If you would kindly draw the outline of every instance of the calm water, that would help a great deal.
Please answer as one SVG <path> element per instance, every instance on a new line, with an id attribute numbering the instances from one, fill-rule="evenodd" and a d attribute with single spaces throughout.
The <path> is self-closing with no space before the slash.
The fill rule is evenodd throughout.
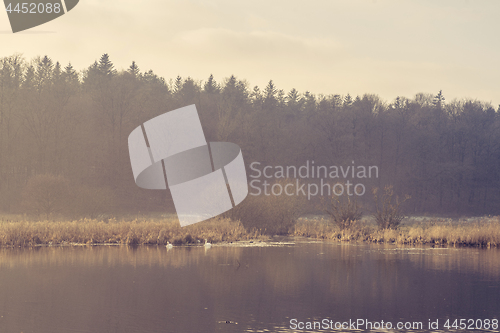
<path id="1" fill-rule="evenodd" d="M 289 321 L 294 318 L 302 322 L 327 319 L 336 322 L 363 319 L 375 322 L 423 321 L 425 332 L 429 321 L 439 320 L 439 330 L 447 318 L 486 319 L 500 318 L 500 250 L 411 248 L 382 245 L 315 243 L 293 240 L 288 245 L 262 247 L 246 246 L 178 247 L 168 250 L 164 247 L 50 247 L 31 249 L 0 249 L 0 332 L 48 333 L 63 332 L 267 332 L 292 332 Z"/>

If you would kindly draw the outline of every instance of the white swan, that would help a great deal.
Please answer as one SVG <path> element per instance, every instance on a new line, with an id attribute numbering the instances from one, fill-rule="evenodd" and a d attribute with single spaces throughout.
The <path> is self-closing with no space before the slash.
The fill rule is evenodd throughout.
<path id="1" fill-rule="evenodd" d="M 213 245 L 206 240 L 208 239 L 205 239 L 205 245 L 204 243 L 205 248 L 209 248 Z"/>
<path id="2" fill-rule="evenodd" d="M 173 247 L 173 245 L 169 242 L 167 242 L 166 248 L 168 249 L 172 249 Z"/>

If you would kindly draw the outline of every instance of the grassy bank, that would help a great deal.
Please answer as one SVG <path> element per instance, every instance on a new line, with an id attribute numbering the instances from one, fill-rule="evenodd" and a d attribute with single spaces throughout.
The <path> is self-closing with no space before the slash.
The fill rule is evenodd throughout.
<path id="1" fill-rule="evenodd" d="M 215 243 L 258 238 L 263 238 L 257 233 L 247 232 L 239 222 L 234 222 L 228 219 L 215 219 L 181 228 L 176 219 L 150 219 L 118 220 L 112 219 L 106 221 L 92 220 L 88 219 L 75 221 L 6 221 L 0 222 L 0 246 L 8 246 L 19 247 L 43 245 L 98 244 L 156 245 L 164 245 L 169 242 L 175 245 L 192 244 L 198 244 L 203 243 L 205 239 Z"/>
<path id="2" fill-rule="evenodd" d="M 354 241 L 406 244 L 429 244 L 449 246 L 492 247 L 500 247 L 500 217 L 491 217 L 472 220 L 430 219 L 422 221 L 410 219 L 396 230 L 388 229 L 380 229 L 371 221 L 361 221 L 356 223 L 348 229 L 343 230 L 329 223 L 327 219 L 309 220 L 301 219 L 295 226 L 291 234 L 295 236 L 301 236 L 327 240 Z"/>
<path id="3" fill-rule="evenodd" d="M 213 243 L 253 239 L 266 239 L 270 238 L 256 231 L 248 232 L 239 221 L 220 218 L 181 228 L 174 217 L 132 217 L 102 221 L 89 219 L 70 221 L 31 221 L 12 216 L 0 218 L 0 246 L 15 247 L 25 247 L 41 245 L 103 244 L 150 245 L 164 245 L 169 242 L 175 245 L 202 244 L 206 238 Z M 409 219 L 396 230 L 388 229 L 379 229 L 372 220 L 364 220 L 353 223 L 350 228 L 342 230 L 326 218 L 317 218 L 313 219 L 301 218 L 290 230 L 289 235 L 336 241 L 369 242 L 407 244 L 430 244 L 442 246 L 500 247 L 500 217 L 492 217 L 472 220 L 458 220 L 430 218 L 425 220 Z"/>

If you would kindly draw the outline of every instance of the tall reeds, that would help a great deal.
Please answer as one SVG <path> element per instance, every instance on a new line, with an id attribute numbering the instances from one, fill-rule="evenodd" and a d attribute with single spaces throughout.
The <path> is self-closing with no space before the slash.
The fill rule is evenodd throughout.
<path id="1" fill-rule="evenodd" d="M 500 217 L 492 217 L 479 219 L 471 222 L 465 222 L 435 219 L 420 223 L 408 223 L 401 226 L 397 229 L 384 229 L 378 228 L 376 224 L 370 221 L 357 221 L 349 228 L 343 229 L 328 223 L 328 220 L 323 219 L 310 222 L 302 220 L 297 223 L 291 235 L 316 238 L 329 240 L 352 241 L 361 241 L 404 244 L 428 244 L 448 246 L 497 247 L 500 247 Z"/>
<path id="2" fill-rule="evenodd" d="M 182 228 L 175 219 L 161 219 L 141 220 L 137 219 L 130 221 L 111 219 L 107 221 L 89 219 L 75 221 L 32 221 L 0 222 L 0 246 L 9 246 L 16 247 L 45 245 L 96 244 L 118 244 L 139 245 L 143 244 L 156 245 L 163 245 L 170 242 L 176 245 L 202 243 L 206 238 L 211 242 L 227 242 L 261 237 L 258 233 L 247 232 L 240 222 L 235 222 L 228 219 L 214 219 Z"/>
<path id="3" fill-rule="evenodd" d="M 233 221 L 227 218 L 217 218 L 182 228 L 174 218 L 135 218 L 131 220 L 117 220 L 112 218 L 106 221 L 91 219 L 68 221 L 30 221 L 26 220 L 0 221 L 0 246 L 13 247 L 25 247 L 45 245 L 71 245 L 86 244 L 91 245 L 108 244 L 147 245 L 164 245 L 169 242 L 175 245 L 203 244 L 205 238 L 213 243 L 253 239 L 268 239 L 269 237 L 257 229 L 247 229 L 238 221 Z M 302 218 L 290 229 L 288 235 L 338 241 L 357 241 L 419 245 L 430 244 L 437 246 L 500 247 L 500 217 L 483 218 L 472 221 L 454 221 L 447 219 L 433 219 L 423 222 L 412 220 L 404 223 L 397 229 L 382 229 L 372 220 L 353 221 L 348 229 L 331 224 L 328 217 L 310 220 Z"/>

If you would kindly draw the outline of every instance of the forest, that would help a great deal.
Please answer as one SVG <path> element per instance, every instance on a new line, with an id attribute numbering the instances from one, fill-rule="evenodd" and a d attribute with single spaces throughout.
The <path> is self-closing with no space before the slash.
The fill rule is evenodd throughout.
<path id="1" fill-rule="evenodd" d="M 108 54 L 104 54 L 87 68 L 78 71 L 70 64 L 64 65 L 46 55 L 28 61 L 20 54 L 0 58 L 0 211 L 10 213 L 32 213 L 30 203 L 36 195 L 37 185 L 44 182 L 53 186 L 52 197 L 46 198 L 52 212 L 94 216 L 103 213 L 175 212 L 169 191 L 142 190 L 134 184 L 126 140 L 132 130 L 149 119 L 177 108 L 192 104 L 196 105 L 207 141 L 226 141 L 238 144 L 242 150 L 248 174 L 251 162 L 274 166 L 301 166 L 312 161 L 317 165 L 336 166 L 364 165 L 378 167 L 378 177 L 366 180 L 367 189 L 392 185 L 398 195 L 412 197 L 406 203 L 409 215 L 431 214 L 452 216 L 500 214 L 500 106 L 496 108 L 488 103 L 470 99 L 446 101 L 443 92 L 419 93 L 410 98 L 399 96 L 389 103 L 372 94 L 357 96 L 335 94 L 319 95 L 294 89 L 287 92 L 276 86 L 271 79 L 265 87 L 252 87 L 246 80 L 233 76 L 216 80 L 213 75 L 203 80 L 177 76 L 171 80 L 160 77 L 152 70 L 144 71 L 134 62 L 125 70 L 117 70 Z M 57 206 L 62 197 L 67 199 L 64 205 Z M 311 202 L 309 211 L 314 213 L 315 205 Z M 363 200 L 369 205 L 372 199 L 367 196 Z"/>

